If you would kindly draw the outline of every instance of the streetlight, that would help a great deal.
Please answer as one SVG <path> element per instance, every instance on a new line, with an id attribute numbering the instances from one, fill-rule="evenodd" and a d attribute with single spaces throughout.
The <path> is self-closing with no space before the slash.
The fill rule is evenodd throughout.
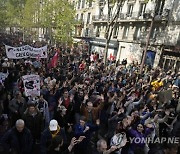
<path id="1" fill-rule="evenodd" d="M 140 75 L 143 71 L 144 63 L 145 63 L 146 55 L 148 47 L 150 41 L 150 37 L 152 32 L 155 16 L 156 7 L 156 3 L 155 5 L 156 1 L 155 2 L 154 4 L 152 0 L 148 3 L 150 4 L 147 4 L 147 13 L 149 13 L 152 18 L 149 30 L 147 37 L 146 44 L 144 51 L 143 57 L 140 68 Z"/>

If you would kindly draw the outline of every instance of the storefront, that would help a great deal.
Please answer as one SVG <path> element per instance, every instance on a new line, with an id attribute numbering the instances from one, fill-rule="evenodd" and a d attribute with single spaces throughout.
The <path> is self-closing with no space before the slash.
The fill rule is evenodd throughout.
<path id="1" fill-rule="evenodd" d="M 124 60 L 122 59 L 127 59 L 127 63 L 129 64 L 133 62 L 137 62 L 140 63 L 141 61 L 143 49 L 140 46 L 140 44 L 137 44 L 125 42 L 119 42 L 119 49 L 117 55 L 116 61 L 119 61 L 120 63 Z"/>
<path id="2" fill-rule="evenodd" d="M 164 48 L 164 50 L 163 50 L 159 64 L 159 66 L 167 71 L 170 70 L 175 70 L 175 72 L 178 72 L 180 69 L 180 48 L 176 47 L 174 48 Z"/>
<path id="3" fill-rule="evenodd" d="M 105 52 L 106 40 L 104 39 L 100 39 L 96 38 L 92 40 L 90 40 L 90 50 L 91 52 L 95 52 L 99 53 L 99 54 L 102 58 Z M 112 40 L 111 40 L 109 44 L 108 52 L 108 56 L 107 58 L 111 57 L 109 56 L 112 55 L 116 57 L 117 56 L 118 46 L 118 41 Z"/>

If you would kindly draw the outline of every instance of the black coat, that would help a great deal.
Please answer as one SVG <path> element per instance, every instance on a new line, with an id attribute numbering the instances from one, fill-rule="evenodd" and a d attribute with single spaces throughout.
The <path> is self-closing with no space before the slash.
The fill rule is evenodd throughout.
<path id="1" fill-rule="evenodd" d="M 65 131 L 68 127 L 68 123 L 67 118 L 66 116 L 62 117 L 60 112 L 62 111 L 56 111 L 54 117 L 55 121 L 56 119 L 60 127 L 65 129 Z"/>
<path id="2" fill-rule="evenodd" d="M 36 112 L 38 113 L 34 116 L 30 115 L 27 111 L 27 113 L 23 115 L 23 119 L 25 122 L 26 127 L 30 130 L 34 140 L 40 140 L 41 132 L 42 132 L 44 127 L 43 124 L 43 117 L 41 113 L 40 112 Z"/>
<path id="3" fill-rule="evenodd" d="M 32 136 L 29 129 L 25 128 L 24 129 L 22 132 L 23 133 L 19 133 L 15 127 L 11 128 L 9 131 L 8 130 L 2 138 L 1 141 L 1 145 L 2 145 L 5 152 L 7 152 L 11 150 L 13 152 L 11 153 L 20 154 L 30 154 L 32 149 L 32 142 L 33 144 Z"/>
<path id="4" fill-rule="evenodd" d="M 48 148 L 50 145 L 52 141 L 52 135 L 48 127 L 47 129 L 46 129 L 42 132 L 41 137 L 40 148 L 41 154 L 47 154 Z M 67 143 L 67 140 L 65 132 L 63 128 L 60 128 L 60 130 L 57 135 L 62 136 L 64 145 L 68 144 Z"/>
<path id="5" fill-rule="evenodd" d="M 171 131 L 171 135 L 176 137 L 180 137 L 180 118 L 179 120 L 180 116 L 178 116 L 178 118 L 176 122 L 174 123 L 172 133 Z"/>
<path id="6" fill-rule="evenodd" d="M 64 151 L 49 151 L 48 154 L 70 154 L 72 153 L 67 150 Z"/>

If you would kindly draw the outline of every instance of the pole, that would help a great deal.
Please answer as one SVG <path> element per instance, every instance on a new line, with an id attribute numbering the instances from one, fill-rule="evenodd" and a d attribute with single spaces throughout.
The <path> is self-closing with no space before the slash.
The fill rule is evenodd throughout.
<path id="1" fill-rule="evenodd" d="M 151 23 L 149 31 L 146 42 L 146 45 L 144 51 L 143 57 L 140 68 L 140 75 L 143 71 L 144 63 L 145 63 L 146 55 L 148 47 L 150 40 L 150 38 L 153 26 L 154 22 L 154 16 L 151 21 Z"/>
<path id="2" fill-rule="evenodd" d="M 108 48 L 109 42 L 107 37 L 106 39 L 106 43 L 105 47 L 104 51 L 105 49 L 104 58 L 104 62 L 105 68 L 107 66 L 107 62 L 108 52 Z"/>

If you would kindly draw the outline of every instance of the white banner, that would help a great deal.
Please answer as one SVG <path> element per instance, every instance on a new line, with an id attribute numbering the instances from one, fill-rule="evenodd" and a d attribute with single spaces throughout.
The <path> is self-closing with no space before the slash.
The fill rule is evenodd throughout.
<path id="1" fill-rule="evenodd" d="M 6 50 L 6 54 L 9 59 L 15 59 L 30 58 L 47 58 L 47 46 L 46 46 L 39 48 L 35 48 L 28 45 L 23 46 L 19 47 L 13 47 L 5 45 Z"/>
<path id="2" fill-rule="evenodd" d="M 39 75 L 24 75 L 26 76 L 22 76 L 24 87 L 26 97 L 27 96 L 40 96 L 40 79 Z"/>

